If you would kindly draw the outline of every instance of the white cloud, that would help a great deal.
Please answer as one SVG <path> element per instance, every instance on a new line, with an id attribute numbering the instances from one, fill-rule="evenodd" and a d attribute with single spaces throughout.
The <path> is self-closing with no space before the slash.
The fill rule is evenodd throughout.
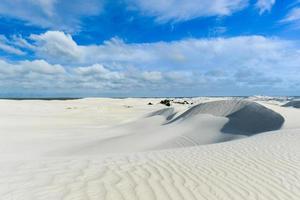
<path id="1" fill-rule="evenodd" d="M 256 6 L 259 10 L 259 13 L 262 14 L 265 12 L 270 12 L 272 8 L 276 1 L 277 0 L 258 0 L 256 4 Z"/>
<path id="2" fill-rule="evenodd" d="M 39 60 L 29 61 L 28 60 L 22 61 L 15 63 L 8 63 L 7 61 L 1 60 L 0 61 L 0 72 L 4 75 L 9 75 L 16 76 L 16 77 L 25 75 L 29 73 L 45 74 L 46 75 L 62 74 L 65 73 L 65 68 L 60 65 L 52 65 L 43 60 Z M 17 81 L 19 80 L 14 80 Z"/>
<path id="3" fill-rule="evenodd" d="M 15 1 L 9 0 L 2 0 L 0 4 L 0 17 L 6 17 L 18 19 L 23 21 L 27 24 L 39 26 L 39 27 L 70 32 L 80 31 L 83 21 L 83 19 L 87 17 L 98 16 L 102 13 L 106 6 L 115 3 L 115 1 L 95 0 L 70 0 L 19 0 Z M 153 17 L 160 23 L 186 21 L 200 17 L 223 16 L 228 16 L 247 7 L 251 1 L 247 0 L 162 0 L 121 0 L 116 2 L 126 6 L 130 10 L 136 10 L 143 15 Z M 270 11 L 276 0 L 257 0 L 256 6 L 261 14 L 266 11 Z"/>
<path id="4" fill-rule="evenodd" d="M 31 24 L 47 28 L 51 28 L 61 30 L 74 31 L 80 29 L 80 23 L 81 17 L 97 15 L 102 11 L 103 4 L 102 0 L 88 0 L 90 1 L 80 0 L 65 1 L 59 0 L 20 0 L 16 1 L 8 0 L 1 0 L 0 7 L 0 16 L 16 18 L 24 21 Z"/>
<path id="5" fill-rule="evenodd" d="M 172 92 L 190 92 L 207 90 L 208 92 L 217 90 L 221 93 L 225 91 L 248 91 L 253 88 L 270 87 L 268 88 L 281 87 L 280 91 L 286 90 L 292 85 L 296 86 L 299 81 L 300 46 L 296 41 L 290 41 L 277 38 L 268 38 L 261 36 L 246 36 L 227 38 L 199 39 L 186 39 L 181 41 L 131 44 L 126 43 L 120 39 L 114 38 L 100 45 L 83 46 L 76 43 L 71 36 L 62 32 L 48 32 L 44 34 L 31 36 L 33 43 L 29 43 L 36 55 L 41 60 L 23 61 L 11 64 L 0 62 L 0 71 L 2 75 L 2 83 L 16 85 L 21 88 L 23 83 L 28 88 L 37 88 L 36 91 L 41 91 L 40 86 L 53 89 L 58 88 L 62 91 L 70 89 L 85 91 L 96 91 L 107 94 L 111 92 L 122 93 L 132 93 L 153 90 L 154 93 L 159 91 Z M 226 85 L 230 85 L 223 90 Z"/>
<path id="6" fill-rule="evenodd" d="M 25 48 L 23 49 L 33 50 L 34 48 L 35 47 L 31 44 L 25 39 L 20 35 L 13 35 L 10 39 L 11 43 L 15 46 L 19 48 Z"/>
<path id="7" fill-rule="evenodd" d="M 26 54 L 22 51 L 12 46 L 10 46 L 4 43 L 0 42 L 0 49 L 4 51 L 5 52 L 18 55 L 23 55 Z"/>
<path id="8" fill-rule="evenodd" d="M 93 64 L 95 65 L 84 67 L 78 67 L 74 69 L 74 72 L 79 75 L 83 76 L 87 76 L 92 77 L 96 79 L 111 80 L 115 80 L 122 79 L 124 76 L 122 72 L 112 71 L 111 71 L 107 69 L 102 65 L 98 64 Z"/>
<path id="9" fill-rule="evenodd" d="M 295 30 L 300 29 L 300 7 L 298 6 L 299 7 L 294 7 L 290 10 L 289 11 L 284 18 L 279 21 L 280 24 L 285 25 L 286 25 L 288 29 Z"/>
<path id="10" fill-rule="evenodd" d="M 126 44 L 121 40 L 115 38 L 100 45 L 82 46 L 77 44 L 72 37 L 61 32 L 47 32 L 44 34 L 32 37 L 38 42 L 35 50 L 38 57 L 52 63 L 74 65 L 81 65 L 85 66 L 100 63 L 112 67 L 132 67 L 149 70 L 154 70 L 158 69 L 163 70 L 170 70 L 195 69 L 202 70 L 231 69 L 247 67 L 253 67 L 261 69 L 270 69 L 276 67 L 281 68 L 285 66 L 292 68 L 297 68 L 300 54 L 298 44 L 294 42 L 275 38 L 268 38 L 261 36 L 246 36 L 227 38 L 201 39 L 188 39 L 171 42 L 141 43 L 137 44 Z"/>
<path id="11" fill-rule="evenodd" d="M 156 17 L 158 22 L 177 21 L 184 21 L 200 17 L 219 16 L 223 16 L 230 15 L 234 12 L 238 11 L 244 8 L 248 5 L 248 0 L 186 0 L 163 0 L 165 1 L 157 0 L 127 0 L 127 1 L 132 9 L 138 9 L 143 14 Z"/>
<path id="12" fill-rule="evenodd" d="M 300 8 L 296 7 L 298 8 L 294 8 L 286 15 L 288 16 L 284 16 L 286 17 L 280 21 L 284 23 L 295 22 L 299 22 L 300 18 Z"/>
<path id="13" fill-rule="evenodd" d="M 163 76 L 162 78 L 162 73 L 158 71 L 151 71 L 153 72 L 145 71 L 147 72 L 143 72 L 142 76 L 145 80 L 150 81 L 158 81 L 162 80 Z"/>
<path id="14" fill-rule="evenodd" d="M 4 51 L 6 53 L 18 55 L 25 55 L 25 52 L 24 52 L 11 44 L 11 43 L 5 36 L 1 35 L 0 36 L 0 50 Z"/>
<path id="15" fill-rule="evenodd" d="M 30 38 L 35 41 L 35 53 L 40 57 L 47 59 L 51 61 L 62 62 L 71 62 L 80 60 L 81 55 L 81 51 L 78 46 L 72 38 L 71 35 L 63 33 L 64 32 L 54 31 L 49 31 L 45 33 L 40 35 L 31 35 Z"/>
<path id="16" fill-rule="evenodd" d="M 288 73 L 281 73 L 279 77 L 249 68 L 245 69 L 239 68 L 230 71 L 232 73 L 221 73 L 221 76 L 216 76 L 212 74 L 196 72 L 188 69 L 179 71 L 170 70 L 168 71 L 145 71 L 137 69 L 133 70 L 129 69 L 117 70 L 112 70 L 100 64 L 95 64 L 90 66 L 80 67 L 75 66 L 71 67 L 64 67 L 60 65 L 52 65 L 43 60 L 25 61 L 10 63 L 6 61 L 0 60 L 0 93 L 7 90 L 31 92 L 32 93 L 43 94 L 47 91 L 52 91 L 53 93 L 60 92 L 64 94 L 78 95 L 82 94 L 87 95 L 93 94 L 124 95 L 155 95 L 159 94 L 170 95 L 175 94 L 180 95 L 184 94 L 191 95 L 196 95 L 200 92 L 207 91 L 207 94 L 215 94 L 216 90 L 222 88 L 224 93 L 243 89 L 245 93 L 249 92 L 249 88 L 255 88 L 268 87 L 270 89 L 278 87 L 284 79 L 288 80 L 290 84 L 285 87 L 296 84 Z M 294 78 L 298 78 L 297 74 L 293 73 Z"/>
<path id="17" fill-rule="evenodd" d="M 91 76 L 100 74 L 102 74 L 100 75 L 105 74 L 109 72 L 104 66 L 97 64 L 94 65 L 86 67 L 80 67 L 76 69 L 75 68 L 76 73 L 80 74 L 81 75 L 91 75 Z"/>
<path id="18" fill-rule="evenodd" d="M 18 64 L 23 68 L 23 71 L 28 71 L 41 74 L 61 74 L 65 73 L 65 68 L 60 65 L 51 65 L 45 61 L 43 60 L 36 60 L 32 61 L 22 61 Z"/>
<path id="19" fill-rule="evenodd" d="M 57 3 L 57 0 L 29 0 L 28 3 L 31 4 L 35 5 L 41 8 L 45 14 L 45 15 L 50 16 L 54 15 L 55 4 Z"/>
<path id="20" fill-rule="evenodd" d="M 95 64 L 90 66 L 80 67 L 76 66 L 70 68 L 59 65 L 52 65 L 43 60 L 22 61 L 11 63 L 0 59 L 0 92 L 3 92 L 3 90 L 12 89 L 20 91 L 24 89 L 35 92 L 37 91 L 43 93 L 45 89 L 48 90 L 57 90 L 67 92 L 72 89 L 73 90 L 84 92 L 86 90 L 90 90 L 102 92 L 113 92 L 112 89 L 116 92 L 131 92 L 138 88 L 146 88 L 155 86 L 154 83 L 162 83 L 167 81 L 167 73 L 164 73 L 156 71 L 147 71 L 135 70 L 133 74 L 128 68 L 121 71 L 115 70 L 111 70 L 100 64 Z M 177 83 L 168 81 L 169 87 Z"/>

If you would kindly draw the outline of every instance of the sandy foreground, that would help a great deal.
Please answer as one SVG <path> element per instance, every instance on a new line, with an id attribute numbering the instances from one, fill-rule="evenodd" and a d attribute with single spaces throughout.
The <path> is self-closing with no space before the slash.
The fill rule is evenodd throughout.
<path id="1" fill-rule="evenodd" d="M 158 103 L 162 99 L 123 99 L 93 98 L 61 101 L 29 100 L 0 100 L 0 199 L 7 200 L 87 200 L 91 199 L 132 200 L 138 199 L 153 200 L 183 199 L 190 200 L 197 199 L 214 200 L 267 199 L 274 200 L 279 199 L 296 200 L 300 199 L 300 109 L 282 106 L 286 101 L 281 99 L 259 98 L 248 98 L 247 102 L 228 98 L 204 98 L 176 99 L 179 103 L 173 103 L 170 108 Z M 190 104 L 180 104 L 186 100 Z M 154 105 L 147 105 L 150 101 Z"/>

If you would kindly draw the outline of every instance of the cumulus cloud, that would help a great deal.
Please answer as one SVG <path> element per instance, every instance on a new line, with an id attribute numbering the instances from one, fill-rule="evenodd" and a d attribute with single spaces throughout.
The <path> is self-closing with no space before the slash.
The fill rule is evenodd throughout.
<path id="1" fill-rule="evenodd" d="M 163 89 L 173 87 L 178 83 L 175 81 L 170 81 L 168 77 L 169 72 L 149 71 L 144 71 L 137 69 L 133 70 L 129 69 L 117 70 L 112 70 L 100 64 L 96 64 L 89 66 L 64 67 L 57 64 L 50 64 L 43 60 L 22 61 L 11 63 L 0 59 L 0 87 L 1 85 L 0 93 L 4 90 L 11 89 L 18 91 L 25 89 L 30 91 L 43 93 L 45 90 L 49 90 L 67 92 L 71 90 L 76 90 L 77 94 L 89 90 L 95 92 L 96 90 L 99 94 L 108 93 L 126 93 L 128 94 L 136 92 L 137 89 L 149 90 L 149 88 Z M 163 87 L 158 84 L 163 84 L 167 87 Z"/>
<path id="2" fill-rule="evenodd" d="M 180 21 L 184 21 L 200 17 L 219 16 L 223 16 L 230 15 L 234 12 L 238 11 L 244 8 L 248 5 L 248 0 L 221 0 L 223 1 L 215 0 L 163 0 L 165 1 L 157 0 L 146 0 L 148 1 L 140 0 L 127 0 L 127 1 L 132 9 L 137 9 L 143 14 L 156 17 L 157 22 Z"/>
<path id="3" fill-rule="evenodd" d="M 62 62 L 76 62 L 81 59 L 81 51 L 79 47 L 69 34 L 66 34 L 62 32 L 56 31 L 49 31 L 45 33 L 40 35 L 36 35 L 34 34 L 30 36 L 30 40 L 31 39 L 35 41 L 34 46 L 36 47 L 33 47 L 37 56 L 51 61 Z"/>
<path id="4" fill-rule="evenodd" d="M 114 38 L 99 45 L 91 45 L 85 46 L 77 44 L 70 35 L 62 32 L 49 31 L 43 34 L 30 36 L 30 40 L 25 40 L 25 46 L 29 45 L 35 55 L 40 60 L 24 61 L 9 63 L 3 60 L 0 64 L 1 84 L 13 83 L 19 87 L 23 84 L 27 87 L 37 91 L 41 91 L 40 87 L 58 89 L 63 91 L 70 90 L 90 91 L 108 94 L 112 92 L 119 93 L 141 94 L 142 91 L 151 91 L 155 92 L 164 91 L 164 94 L 179 92 L 179 94 L 190 91 L 191 94 L 206 90 L 211 91 L 221 91 L 227 85 L 229 86 L 223 90 L 240 92 L 244 88 L 247 92 L 250 88 L 273 87 L 282 87 L 276 91 L 282 91 L 297 83 L 299 79 L 300 48 L 298 42 L 260 36 L 246 36 L 227 38 L 197 39 L 187 39 L 171 42 L 164 42 L 128 44 L 118 38 Z"/>
<path id="5" fill-rule="evenodd" d="M 65 73 L 65 68 L 60 65 L 51 65 L 45 61 L 44 60 L 40 60 L 28 61 L 28 60 L 17 62 L 19 63 L 8 63 L 7 61 L 1 60 L 0 61 L 0 71 L 3 76 L 8 75 L 16 76 L 16 77 L 25 75 L 31 73 L 46 74 L 50 75 L 57 74 L 61 74 Z"/>
<path id="6" fill-rule="evenodd" d="M 256 6 L 259 10 L 259 13 L 262 14 L 265 12 L 270 12 L 272 8 L 276 1 L 277 0 L 258 0 L 256 4 Z"/>
<path id="7" fill-rule="evenodd" d="M 72 31 L 80 29 L 80 21 L 82 17 L 97 15 L 101 12 L 103 4 L 102 0 L 91 0 L 87 1 L 83 0 L 63 1 L 59 0 L 20 0 L 16 1 L 6 0 L 2 0 L 0 6 L 0 16 L 16 18 L 24 21 L 30 24 L 39 26 L 41 27 Z"/>
<path id="8" fill-rule="evenodd" d="M 65 73 L 65 68 L 60 65 L 51 65 L 45 61 L 43 60 L 36 60 L 32 61 L 21 61 L 19 64 L 19 65 L 22 69 L 22 71 L 26 72 L 30 72 L 42 74 L 61 74 Z"/>
<path id="9" fill-rule="evenodd" d="M 142 69 L 149 69 L 153 70 L 158 69 L 163 70 L 176 69 L 174 70 L 189 69 L 194 69 L 210 71 L 210 70 L 225 69 L 229 70 L 231 69 L 247 67 L 254 67 L 262 70 L 286 67 L 293 68 L 297 68 L 299 59 L 299 46 L 296 42 L 274 38 L 269 38 L 261 36 L 244 36 L 228 38 L 196 39 L 187 39 L 171 42 L 165 42 L 128 44 L 119 39 L 115 38 L 100 45 L 81 46 L 76 43 L 71 36 L 62 32 L 47 32 L 44 34 L 36 35 L 31 38 L 37 41 L 35 52 L 40 59 L 44 59 L 53 64 L 85 65 L 92 65 L 96 63 L 100 63 L 110 67 L 117 66 L 131 66 Z"/>
<path id="10" fill-rule="evenodd" d="M 120 80 L 125 77 L 124 76 L 123 72 L 113 71 L 110 70 L 106 68 L 102 65 L 98 64 L 93 64 L 95 65 L 84 67 L 78 67 L 74 69 L 74 72 L 78 75 L 83 76 L 87 76 L 92 77 L 98 80 L 104 80 L 113 81 Z"/>

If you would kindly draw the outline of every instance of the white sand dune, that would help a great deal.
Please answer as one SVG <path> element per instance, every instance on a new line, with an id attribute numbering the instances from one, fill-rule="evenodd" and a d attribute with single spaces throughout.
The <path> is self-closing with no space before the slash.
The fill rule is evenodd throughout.
<path id="1" fill-rule="evenodd" d="M 244 100 L 223 100 L 221 101 L 217 101 L 199 104 L 189 109 L 181 115 L 172 121 L 181 120 L 185 120 L 199 114 L 208 114 L 216 116 L 225 117 L 229 119 L 228 123 L 221 129 L 222 132 L 227 133 L 245 135 L 249 136 L 255 134 L 268 131 L 280 129 L 284 122 L 284 118 L 279 114 L 257 103 Z"/>
<path id="2" fill-rule="evenodd" d="M 85 155 L 115 152 L 131 152 L 191 146 L 216 143 L 237 139 L 268 131 L 276 130 L 280 128 L 284 122 L 284 118 L 279 114 L 257 103 L 243 100 L 223 100 L 204 103 L 189 108 L 184 112 L 176 117 L 176 113 L 174 108 L 166 108 L 153 112 L 146 117 L 139 120 L 108 131 L 112 135 L 116 136 L 105 139 L 103 138 L 73 147 L 68 150 L 64 149 L 55 153 L 55 155 L 61 155 L 68 152 L 68 155 Z M 117 134 L 122 132 L 122 136 Z M 118 148 L 111 148 L 115 146 Z"/>
<path id="3" fill-rule="evenodd" d="M 276 104 L 261 100 L 256 102 L 224 98 L 196 98 L 187 100 L 193 102 L 195 106 L 176 104 L 169 108 L 159 104 L 160 99 L 84 99 L 68 101 L 18 101 L 4 100 L 0 101 L 0 200 L 34 200 L 38 199 L 63 200 L 72 200 L 105 199 L 112 200 L 151 199 L 155 200 L 175 199 L 196 200 L 201 199 L 210 200 L 261 199 L 274 200 L 279 199 L 296 200 L 300 199 L 300 110 L 295 108 L 281 107 L 281 103 Z M 151 102 L 155 105 L 146 105 Z M 278 130 L 271 132 L 265 131 Z"/>

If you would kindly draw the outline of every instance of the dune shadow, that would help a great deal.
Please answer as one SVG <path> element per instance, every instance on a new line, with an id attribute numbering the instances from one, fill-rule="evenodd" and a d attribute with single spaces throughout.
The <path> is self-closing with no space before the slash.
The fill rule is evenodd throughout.
<path id="1" fill-rule="evenodd" d="M 175 111 L 174 108 L 163 108 L 165 109 L 161 109 L 157 111 L 155 111 L 146 116 L 146 117 L 161 116 L 165 117 L 167 121 L 172 119 L 177 113 L 173 111 Z"/>
<path id="2" fill-rule="evenodd" d="M 283 105 L 283 107 L 289 107 L 300 108 L 300 100 L 294 100 L 296 101 L 291 101 Z"/>
<path id="3" fill-rule="evenodd" d="M 184 121 L 192 118 L 196 115 L 201 114 L 208 114 L 220 117 L 225 117 L 230 120 L 222 127 L 221 132 L 227 134 L 242 135 L 249 136 L 260 133 L 268 131 L 272 131 L 277 130 L 281 128 L 284 122 L 284 118 L 280 114 L 257 103 L 244 100 L 222 100 L 220 101 L 216 101 L 199 104 L 190 108 L 186 111 L 180 115 L 164 124 L 170 124 L 176 121 Z"/>
<path id="4" fill-rule="evenodd" d="M 227 116 L 229 120 L 223 127 L 220 132 L 226 133 L 242 135 L 250 136 L 256 134 L 264 132 L 277 130 L 281 128 L 284 122 L 284 118 L 279 114 L 263 106 L 256 103 L 252 103 L 247 105 L 241 109 Z"/>

